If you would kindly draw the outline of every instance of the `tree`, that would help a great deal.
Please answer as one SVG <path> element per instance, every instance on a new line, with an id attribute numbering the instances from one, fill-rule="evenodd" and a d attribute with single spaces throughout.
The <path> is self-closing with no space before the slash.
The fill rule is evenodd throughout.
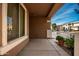
<path id="1" fill-rule="evenodd" d="M 56 23 L 53 23 L 52 25 L 52 29 L 55 30 L 56 30 L 57 26 Z"/>

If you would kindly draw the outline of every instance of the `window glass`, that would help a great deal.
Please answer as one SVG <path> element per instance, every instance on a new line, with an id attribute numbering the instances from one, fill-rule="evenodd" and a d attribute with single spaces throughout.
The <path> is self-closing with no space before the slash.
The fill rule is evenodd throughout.
<path id="1" fill-rule="evenodd" d="M 8 30 L 7 28 L 8 34 L 7 32 L 8 36 L 8 40 L 11 40 L 19 37 L 19 4 L 8 4 L 7 16 L 7 20 Z"/>
<path id="2" fill-rule="evenodd" d="M 7 34 L 8 38 L 9 42 L 10 40 L 15 39 L 21 37 L 25 35 L 25 12 L 24 8 L 20 5 L 18 4 L 14 4 L 10 3 L 8 4 L 7 15 L 7 30 L 8 34 L 7 32 L 8 36 Z"/>

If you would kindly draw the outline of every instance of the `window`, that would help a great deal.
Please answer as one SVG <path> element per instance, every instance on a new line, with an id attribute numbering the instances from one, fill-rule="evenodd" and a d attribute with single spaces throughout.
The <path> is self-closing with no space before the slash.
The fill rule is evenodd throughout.
<path id="1" fill-rule="evenodd" d="M 25 22 L 24 24 L 25 20 L 25 11 L 23 7 L 19 4 L 8 4 L 7 15 L 7 25 L 8 29 L 7 27 L 8 34 L 7 32 L 8 41 L 10 41 L 10 40 L 18 38 L 24 36 L 25 32 L 24 28 L 25 30 Z"/>
<path id="2" fill-rule="evenodd" d="M 25 11 L 21 5 L 20 6 L 20 36 L 24 36 L 25 32 L 24 33 L 25 29 L 25 19 L 24 21 L 25 17 Z"/>

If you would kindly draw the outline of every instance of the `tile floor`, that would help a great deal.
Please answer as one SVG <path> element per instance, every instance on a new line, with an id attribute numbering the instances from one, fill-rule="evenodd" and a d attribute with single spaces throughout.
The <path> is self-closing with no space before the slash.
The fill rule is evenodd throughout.
<path id="1" fill-rule="evenodd" d="M 18 55 L 19 56 L 69 56 L 69 54 L 68 54 L 61 48 L 57 45 L 53 39 L 31 39 L 31 40 L 25 47 Z"/>

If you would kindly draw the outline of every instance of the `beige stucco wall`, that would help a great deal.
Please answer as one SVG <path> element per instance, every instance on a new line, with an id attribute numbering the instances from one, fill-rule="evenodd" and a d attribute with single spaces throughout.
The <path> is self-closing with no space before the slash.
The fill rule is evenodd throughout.
<path id="1" fill-rule="evenodd" d="M 42 39 L 43 38 L 47 38 L 47 30 L 50 29 L 50 23 L 47 22 L 47 20 L 51 20 L 49 18 L 45 17 L 40 17 L 36 16 L 38 17 L 30 17 L 29 24 L 29 28 L 30 26 L 29 31 L 30 29 L 29 35 L 31 39 L 35 39 L 38 38 Z"/>
<path id="2" fill-rule="evenodd" d="M 75 34 L 75 41 L 74 48 L 75 46 L 74 50 L 74 54 L 75 56 L 79 56 L 79 33 Z"/>

